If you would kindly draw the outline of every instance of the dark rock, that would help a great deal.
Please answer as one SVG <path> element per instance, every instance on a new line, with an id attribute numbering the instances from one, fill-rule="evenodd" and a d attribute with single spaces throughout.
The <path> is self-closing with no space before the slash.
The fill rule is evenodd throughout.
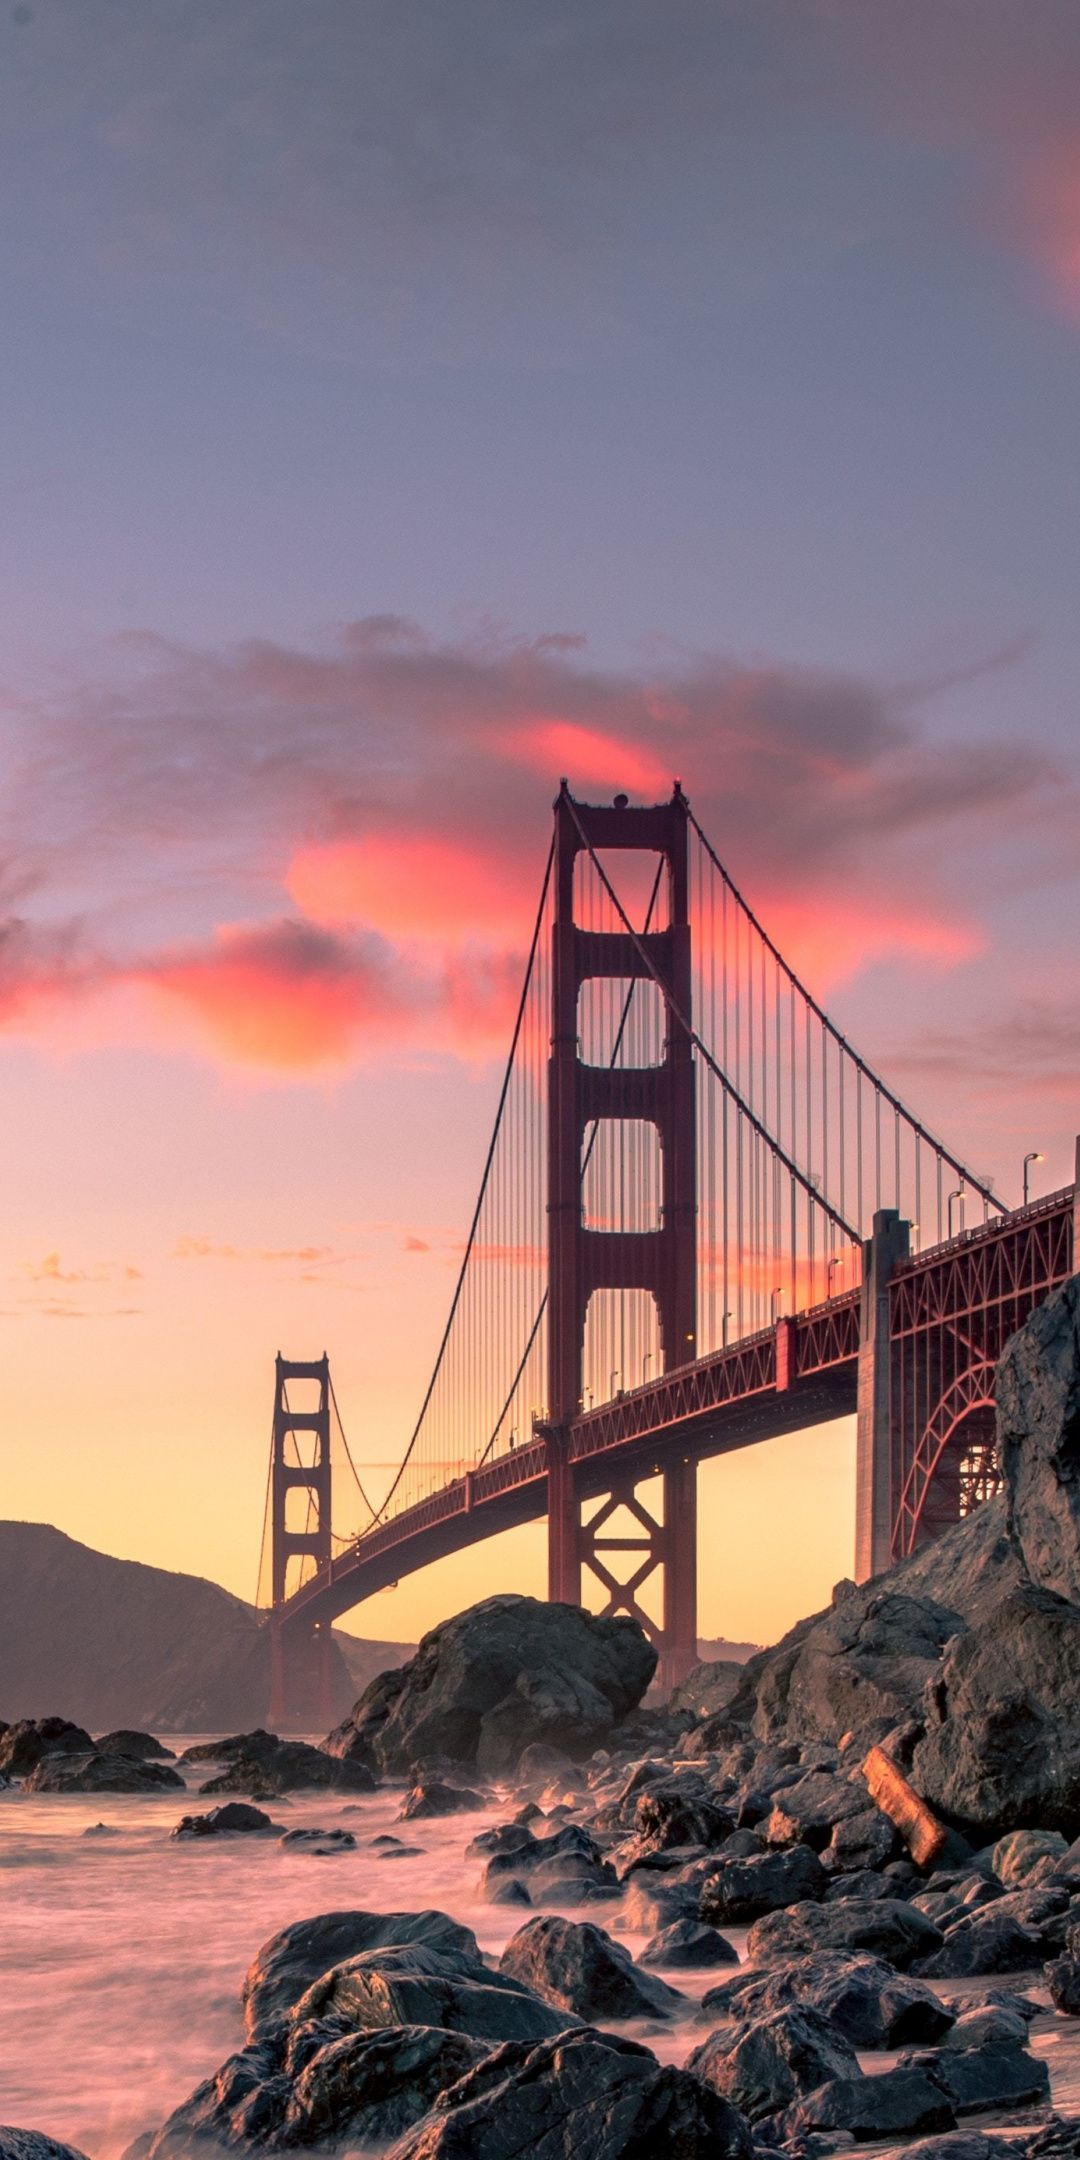
<path id="1" fill-rule="evenodd" d="M 408 2026 L 393 2029 L 346 2034 L 319 2049 L 296 2078 L 275 2144 L 282 2146 L 352 2147 L 380 2143 L 411 2130 L 427 2113 L 435 2100 L 466 2072 L 489 2055 L 488 2045 L 466 2034 L 428 2027 Z"/>
<path id="2" fill-rule="evenodd" d="M 140 1761 L 127 1757 L 92 1754 L 82 1756 L 71 1753 L 43 1755 L 27 1780 L 27 1790 L 46 1793 L 152 1793 L 167 1789 L 184 1789 L 184 1779 L 166 1764 Z"/>
<path id="3" fill-rule="evenodd" d="M 752 2123 L 775 2114 L 832 2079 L 858 2076 L 857 2056 L 846 2040 L 832 2029 L 827 2019 L 814 2010 L 787 2007 L 746 2026 L 733 2035 L 715 2032 L 688 2056 L 686 2067 L 703 2078 L 737 2106 Z"/>
<path id="4" fill-rule="evenodd" d="M 603 1859 L 594 1840 L 581 1825 L 566 1824 L 545 1838 L 533 1839 L 519 1847 L 494 1853 L 488 1862 L 483 1881 L 483 1892 L 489 1899 L 497 1882 L 510 1877 L 525 1881 L 533 1903 L 584 1903 L 596 1898 L 618 1897 L 620 1888 L 613 1867 Z"/>
<path id="5" fill-rule="evenodd" d="M 175 1752 L 167 1748 L 150 1734 L 127 1728 L 119 1728 L 100 1737 L 94 1744 L 98 1754 L 128 1756 L 138 1760 L 152 1759 L 163 1760 L 175 1760 Z"/>
<path id="6" fill-rule="evenodd" d="M 955 2127 L 955 2111 L 945 2092 L 922 2067 L 903 2065 L 872 2076 L 855 2076 L 831 2080 L 786 2110 L 774 2126 L 785 2139 L 810 2131 L 847 2131 L 860 2143 L 948 2130 Z"/>
<path id="7" fill-rule="evenodd" d="M 689 1711 L 697 1721 L 725 1711 L 737 1691 L 742 1678 L 743 1662 L 722 1659 L 700 1662 L 673 1691 L 670 1700 L 670 1708 L 675 1711 Z"/>
<path id="8" fill-rule="evenodd" d="M 761 1739 L 780 1734 L 836 1740 L 854 1728 L 879 1719 L 895 1724 L 918 1710 L 925 1685 L 935 1671 L 942 1647 L 962 1623 L 954 1607 L 904 1592 L 893 1573 L 886 1583 L 842 1586 L 830 1611 L 799 1624 L 777 1647 L 750 1661 L 728 1715 L 747 1718 Z"/>
<path id="9" fill-rule="evenodd" d="M 962 2049 L 942 2049 L 936 2056 L 920 2058 L 920 2064 L 944 2090 L 958 2116 L 990 2109 L 1030 2106 L 1049 2099 L 1050 2085 L 1046 2064 L 1022 2045 L 1004 2044 L 992 2039 L 980 2046 Z"/>
<path id="10" fill-rule="evenodd" d="M 529 1826 L 510 1822 L 478 1832 L 465 1847 L 465 1858 L 487 1858 L 496 1853 L 512 1853 L 532 1847 L 536 1841 Z"/>
<path id="11" fill-rule="evenodd" d="M 312 1984 L 295 2008 L 296 2023 L 339 2020 L 352 2029 L 381 2029 L 403 2025 L 431 2026 L 489 2041 L 542 2039 L 578 2021 L 564 2010 L 556 2011 L 531 1988 L 508 1973 L 491 1971 L 480 1961 L 454 1952 L 444 1953 L 414 1942 L 366 1951 L 331 1968 Z"/>
<path id="12" fill-rule="evenodd" d="M 171 1833 L 174 1838 L 188 1839 L 240 1833 L 255 1834 L 276 1832 L 278 1828 L 264 1812 L 244 1802 L 230 1802 L 219 1805 L 202 1815 L 184 1815 Z"/>
<path id="13" fill-rule="evenodd" d="M 85 2156 L 77 2149 L 59 2142 L 40 2132 L 0 2125 L 0 2160 L 85 2160 Z"/>
<path id="14" fill-rule="evenodd" d="M 640 1971 L 624 1948 L 591 1923 L 572 1922 L 553 1915 L 532 1918 L 511 1938 L 500 1959 L 500 1972 L 534 1990 L 545 2002 L 586 2019 L 624 2019 L 649 2015 L 670 2016 L 683 2006 L 683 1998 L 662 1982 Z"/>
<path id="15" fill-rule="evenodd" d="M 274 1934 L 260 1947 L 244 1979 L 242 1994 L 246 2031 L 250 2039 L 260 2038 L 292 2010 L 314 1981 L 336 1965 L 367 1950 L 390 1945 L 416 1943 L 478 1959 L 479 1949 L 473 1932 L 441 1912 L 429 1909 L 418 1913 L 374 1913 L 355 1910 L 334 1911 L 291 1924 Z"/>
<path id="16" fill-rule="evenodd" d="M 61 1717 L 20 1720 L 6 1726 L 0 1738 L 0 1771 L 8 1776 L 28 1777 L 43 1758 L 59 1755 L 90 1755 L 95 1752 L 93 1740 L 84 1729 Z"/>
<path id="17" fill-rule="evenodd" d="M 444 1816 L 461 1812 L 474 1811 L 488 1804 L 483 1795 L 471 1789 L 454 1787 L 434 1780 L 414 1785 L 406 1796 L 399 1814 L 399 1820 Z"/>
<path id="18" fill-rule="evenodd" d="M 1072 1955 L 1067 1955 L 1047 1964 L 1045 1971 L 1045 1979 L 1055 2008 L 1068 2016 L 1080 2016 L 1080 1959 Z"/>
<path id="19" fill-rule="evenodd" d="M 494 1776 L 512 1771 L 529 1742 L 542 1742 L 580 1756 L 599 1744 L 639 1702 L 655 1670 L 656 1654 L 640 1627 L 630 1618 L 597 1619 L 576 1607 L 513 1596 L 491 1597 L 425 1635 L 414 1659 L 395 1676 L 382 1675 L 355 1707 L 350 1734 L 342 1727 L 328 1742 L 336 1756 L 358 1741 L 392 1774 L 404 1774 L 420 1755 L 443 1751 Z"/>
<path id="20" fill-rule="evenodd" d="M 1040 1829 L 1024 1829 L 1011 1832 L 995 1844 L 992 1855 L 993 1874 L 1009 1889 L 1024 1887 L 1048 1873 L 1065 1861 L 1068 1849 L 1065 1839 L 1060 1832 Z"/>
<path id="21" fill-rule="evenodd" d="M 262 1798 L 302 1789 L 364 1791 L 375 1790 L 376 1779 L 361 1761 L 334 1757 L 324 1750 L 299 1741 L 274 1740 L 270 1746 L 265 1745 L 268 1735 L 245 1736 L 255 1744 L 234 1746 L 230 1750 L 227 1768 L 201 1786 L 202 1794 L 243 1793 Z"/>
<path id="22" fill-rule="evenodd" d="M 735 1924 L 754 1920 L 799 1902 L 824 1897 L 829 1879 L 818 1857 L 806 1846 L 797 1846 L 791 1849 L 753 1855 L 744 1860 L 722 1860 L 703 1884 L 700 1899 L 700 1917 L 707 1922 Z"/>
<path id="23" fill-rule="evenodd" d="M 890 1863 L 900 1847 L 899 1835 L 891 1820 L 875 1807 L 868 1807 L 849 1816 L 835 1825 L 830 1842 L 821 1852 L 822 1863 L 830 1872 L 838 1874 L 882 1869 Z"/>
<path id="24" fill-rule="evenodd" d="M 1080 1603 L 1080 1278 L 1075 1275 L 1037 1307 L 1023 1327 L 1010 1339 L 998 1366 L 996 1384 L 998 1451 L 1007 1491 L 1009 1528 L 1033 1582 L 1075 1603 Z"/>
<path id="25" fill-rule="evenodd" d="M 732 1816 L 708 1796 L 692 1787 L 687 1779 L 674 1779 L 664 1785 L 650 1787 L 639 1794 L 635 1810 L 635 1827 L 638 1834 L 639 1850 L 662 1851 L 689 1845 L 715 1847 L 735 1829 Z"/>
<path id="26" fill-rule="evenodd" d="M 747 2121 L 726 2101 L 690 2072 L 659 2065 L 647 2049 L 605 2034 L 587 2030 L 565 2033 L 535 2048 L 507 2047 L 497 2051 L 438 2100 L 426 2121 L 395 2145 L 386 2160 L 523 2160 L 656 2160 L 753 2160 L 753 2144 Z"/>
<path id="27" fill-rule="evenodd" d="M 532 1902 L 529 1892 L 524 1883 L 519 1877 L 505 1876 L 496 1879 L 485 1891 L 487 1901 L 493 1904 L 531 1908 Z"/>
<path id="28" fill-rule="evenodd" d="M 706 1969 L 739 1964 L 738 1953 L 722 1934 L 712 1927 L 696 1920 L 682 1919 L 663 1927 L 653 1935 L 640 1954 L 639 1962 L 644 1965 L 677 1969 Z"/>
<path id="29" fill-rule="evenodd" d="M 835 2031 L 855 2048 L 868 2050 L 939 2042 L 954 2024 L 955 2015 L 925 1982 L 897 1972 L 883 1960 L 864 1953 L 846 1954 L 820 1952 L 760 1971 L 745 1969 L 703 1996 L 703 2016 L 731 2015 L 741 2021 L 762 2017 L 789 2005 L 814 2011 L 827 2019 Z"/>
<path id="30" fill-rule="evenodd" d="M 914 1754 L 912 1782 L 937 1813 L 978 1842 L 1021 1828 L 1058 1829 L 1070 1837 L 1080 1819 L 1080 1697 L 1075 1676 L 1080 1667 L 1080 1609 L 1029 1583 L 1014 1590 L 982 1624 L 951 1642 L 927 1702 L 927 1732 Z"/>
<path id="31" fill-rule="evenodd" d="M 782 1790 L 776 1799 L 766 1827 L 766 1836 L 770 1845 L 807 1844 L 820 1852 L 830 1843 L 835 1826 L 867 1812 L 868 1800 L 865 1786 L 825 1771 L 812 1771 Z"/>
<path id="32" fill-rule="evenodd" d="M 751 1960 L 766 1961 L 805 1955 L 816 1950 L 866 1951 L 904 1970 L 919 1957 L 928 1957 L 942 1945 L 941 1932 L 906 1902 L 886 1899 L 871 1901 L 850 1899 L 830 1906 L 803 1902 L 768 1914 L 753 1924 L 746 1949 Z"/>
<path id="33" fill-rule="evenodd" d="M 355 1848 L 357 1841 L 354 1833 L 345 1828 L 339 1827 L 324 1829 L 300 1827 L 286 1831 L 280 1838 L 281 1847 L 309 1851 L 320 1856 L 327 1856 Z M 399 1857 L 413 1849 L 400 1847 L 394 1855 L 385 1854 L 381 1857 Z"/>
<path id="34" fill-rule="evenodd" d="M 563 1749 L 543 1742 L 533 1741 L 524 1747 L 518 1759 L 514 1775 L 516 1783 L 523 1788 L 543 1789 L 552 1784 L 576 1784 L 580 1779 L 580 1768 Z"/>
<path id="35" fill-rule="evenodd" d="M 1043 2126 L 1024 2142 L 1025 2160 L 1076 2160 L 1080 2152 L 1080 2119 L 1064 2119 L 1052 2114 Z M 1010 2143 L 1009 2152 L 1015 2154 L 1016 2146 Z"/>
<path id="36" fill-rule="evenodd" d="M 680 1922 L 697 1919 L 699 1891 L 694 1884 L 681 1881 L 678 1876 L 670 1877 L 647 1873 L 634 1873 L 624 1881 L 625 1896 L 624 1917 L 626 1929 L 654 1934 Z"/>
<path id="37" fill-rule="evenodd" d="M 242 1757 L 253 1759 L 264 1757 L 269 1759 L 281 1744 L 279 1737 L 262 1728 L 256 1728 L 249 1732 L 230 1735 L 216 1741 L 194 1743 L 182 1751 L 179 1760 L 186 1765 L 196 1765 L 209 1762 L 228 1761 Z"/>
<path id="38" fill-rule="evenodd" d="M 963 2051 L 982 2047 L 991 2042 L 1014 2046 L 1025 2046 L 1027 2041 L 1028 2021 L 1014 2009 L 999 2005 L 982 2003 L 962 2012 L 943 2044 L 949 2049 Z"/>
<path id="39" fill-rule="evenodd" d="M 867 1869 L 862 1869 L 847 1873 L 831 1873 L 826 1902 L 832 1903 L 853 1899 L 862 1900 L 895 1899 L 898 1893 L 896 1884 L 888 1880 L 883 1873 Z"/>
<path id="40" fill-rule="evenodd" d="M 1038 1935 L 995 1907 L 956 1921 L 947 1931 L 943 1943 L 931 1954 L 919 1959 L 916 1970 L 928 1978 L 939 1979 L 1028 1970 L 1038 1966 L 1042 1959 L 1042 1946 Z"/>
<path id="41" fill-rule="evenodd" d="M 1014 2160 L 1019 2148 L 1012 2139 L 973 2130 L 959 2130 L 918 2140 L 904 2147 L 904 2160 Z"/>

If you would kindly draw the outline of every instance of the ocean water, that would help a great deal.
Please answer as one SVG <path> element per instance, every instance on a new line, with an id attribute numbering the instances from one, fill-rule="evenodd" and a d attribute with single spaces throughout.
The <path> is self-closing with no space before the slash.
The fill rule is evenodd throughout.
<path id="1" fill-rule="evenodd" d="M 438 1907 L 472 1926 L 485 1953 L 496 1957 L 527 1915 L 523 1910 L 489 1905 L 477 1894 L 483 1864 L 463 1854 L 475 1831 L 509 1817 L 510 1799 L 473 1814 L 400 1824 L 401 1788 L 385 1788 L 369 1796 L 293 1796 L 267 1806 L 282 1827 L 347 1827 L 357 1838 L 356 1848 L 326 1858 L 254 1837 L 185 1842 L 169 1836 L 181 1813 L 214 1804 L 197 1793 L 213 1766 L 187 1768 L 188 1796 L 37 1796 L 13 1788 L 0 1793 L 0 2122 L 45 2131 L 98 2160 L 116 2160 L 134 2136 L 157 2125 L 242 2039 L 240 1984 L 257 1947 L 281 1925 L 342 1907 L 389 1911 Z M 1063 2113 L 1080 2114 L 1080 2022 L 1046 2016 L 1033 2029 L 1033 2043 L 1050 2064 L 1055 2104 Z M 681 2061 L 702 2035 L 700 2023 L 631 2026 L 664 2060 Z M 637 1952 L 644 1938 L 620 1932 L 615 1903 L 582 1910 Z M 371 1841 L 388 1830 L 419 1851 L 403 1858 L 382 1858 Z M 721 1974 L 666 1974 L 687 1995 L 700 1996 Z M 979 1994 L 1006 1981 L 950 1984 L 942 1992 Z M 868 2072 L 884 2068 L 892 2058 L 874 2054 L 863 2061 Z M 727 1931 L 742 1955 L 746 1930 Z M 179 1751 L 195 1736 L 164 1739 Z"/>

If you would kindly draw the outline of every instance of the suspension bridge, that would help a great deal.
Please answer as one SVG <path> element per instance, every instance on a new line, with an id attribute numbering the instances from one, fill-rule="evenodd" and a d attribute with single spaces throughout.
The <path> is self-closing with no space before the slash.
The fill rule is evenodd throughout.
<path id="1" fill-rule="evenodd" d="M 791 968 L 723 866 L 679 785 L 663 805 L 584 804 L 563 784 L 478 1198 L 434 1365 L 387 1494 L 374 1505 L 354 1467 L 326 1360 L 278 1360 L 264 1538 L 274 1724 L 307 1723 L 328 1704 L 332 1621 L 364 1599 L 443 1556 L 534 1518 L 548 1519 L 549 1596 L 637 1617 L 657 1645 L 663 1682 L 674 1685 L 697 1660 L 697 1462 L 854 1412 L 857 1417 L 855 1574 L 865 1580 L 942 1530 L 994 1490 L 992 1374 L 1007 1337 L 1076 1265 L 1080 1181 L 1011 1210 L 870 1068 Z"/>

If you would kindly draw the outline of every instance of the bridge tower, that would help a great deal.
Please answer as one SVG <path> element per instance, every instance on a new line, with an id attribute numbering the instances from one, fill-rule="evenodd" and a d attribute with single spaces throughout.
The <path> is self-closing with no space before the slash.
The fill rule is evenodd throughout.
<path id="1" fill-rule="evenodd" d="M 608 1590 L 608 1613 L 634 1613 L 658 1643 L 662 1681 L 674 1686 L 696 1662 L 696 1467 L 691 1459 L 663 1470 L 663 1521 L 658 1523 L 635 1492 L 653 1465 L 645 1462 L 610 1491 L 588 1523 L 583 1523 L 581 1483 L 572 1458 L 570 1427 L 582 1408 L 585 1323 L 591 1297 L 599 1290 L 641 1289 L 651 1294 L 657 1307 L 663 1367 L 685 1364 L 697 1355 L 695 1075 L 691 1040 L 671 1005 L 689 1022 L 692 994 L 688 876 L 688 808 L 678 784 L 669 804 L 649 807 L 583 805 L 571 799 L 565 781 L 555 805 L 552 1037 L 549 1073 L 548 1243 L 549 1277 L 548 1469 L 549 1597 L 578 1604 L 584 1564 Z M 648 1231 L 586 1228 L 583 1215 L 583 1142 L 594 1119 L 651 1121 L 660 1137 L 662 1203 L 659 1227 Z M 587 931 L 574 920 L 575 863 L 583 849 L 649 851 L 664 859 L 668 906 L 665 927 L 640 933 Z M 654 1067 L 588 1066 L 580 1056 L 579 999 L 584 983 L 595 978 L 656 981 L 665 993 L 666 1021 L 663 1057 Z M 663 1618 L 658 1632 L 634 1594 L 656 1568 L 662 1568 Z M 637 1556 L 630 1581 L 617 1582 L 603 1556 L 621 1551 Z M 641 1536 L 602 1535 L 614 1515 L 627 1507 Z"/>
<path id="2" fill-rule="evenodd" d="M 332 1666 L 333 1638 L 328 1624 L 284 1623 L 274 1616 L 287 1598 L 289 1560 L 310 1555 L 320 1570 L 328 1566 L 332 1554 L 331 1525 L 330 1384 L 328 1356 L 315 1361 L 292 1361 L 276 1356 L 271 1471 L 271 1562 L 272 1606 L 270 1618 L 271 1671 L 269 1717 L 272 1730 L 291 1727 L 326 1729 L 333 1721 Z M 315 1383 L 315 1402 L 302 1409 L 289 1405 L 289 1382 Z M 308 1494 L 304 1528 L 290 1527 L 288 1495 L 296 1489 Z M 289 1460 L 289 1440 L 295 1443 Z"/>

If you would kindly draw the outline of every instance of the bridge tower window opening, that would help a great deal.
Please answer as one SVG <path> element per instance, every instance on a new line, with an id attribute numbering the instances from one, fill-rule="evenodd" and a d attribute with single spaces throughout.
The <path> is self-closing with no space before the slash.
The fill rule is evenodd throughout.
<path id="1" fill-rule="evenodd" d="M 659 1066 L 665 1054 L 667 1019 L 662 995 L 656 983 L 638 978 L 588 976 L 581 986 L 578 1008 L 579 1055 L 587 1066 L 639 1069 Z"/>
<path id="2" fill-rule="evenodd" d="M 595 1120 L 583 1142 L 582 1193 L 583 1221 L 586 1229 L 614 1237 L 655 1233 L 661 1230 L 664 1182 L 663 1143 L 658 1127 L 651 1119 L 628 1116 Z"/>

